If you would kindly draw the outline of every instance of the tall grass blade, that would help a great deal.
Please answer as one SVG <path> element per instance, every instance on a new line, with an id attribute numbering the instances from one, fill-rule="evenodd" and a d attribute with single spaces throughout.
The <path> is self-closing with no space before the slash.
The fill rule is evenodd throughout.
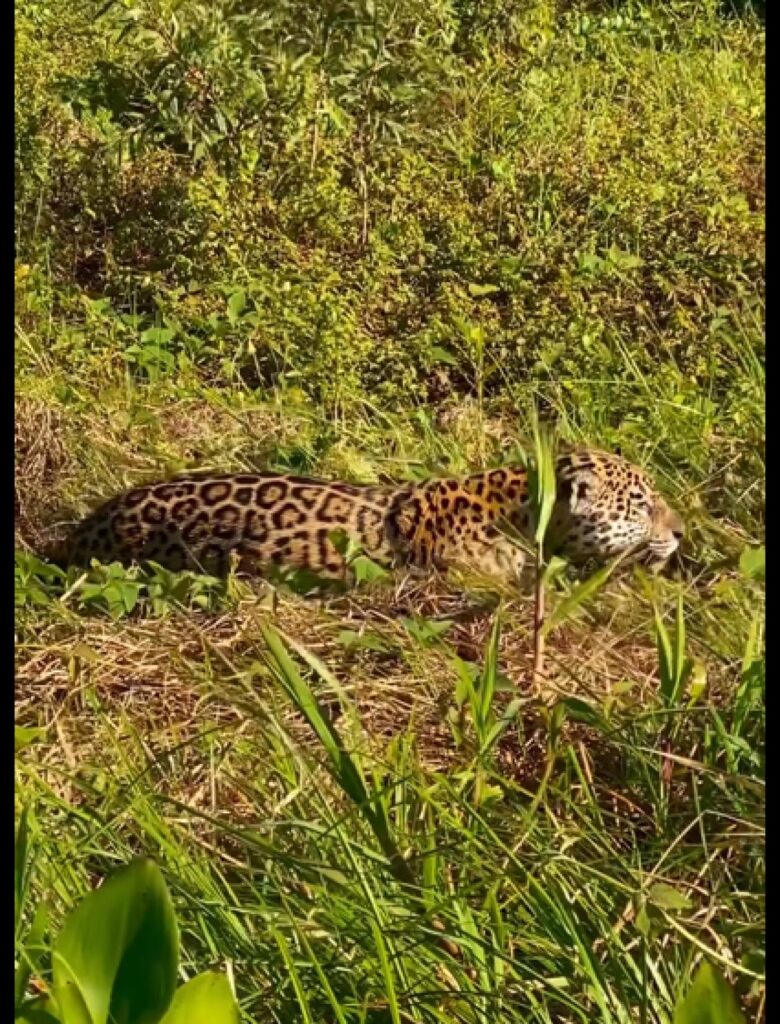
<path id="1" fill-rule="evenodd" d="M 529 481 L 531 485 L 531 496 L 535 527 L 534 537 L 538 546 L 543 544 L 556 499 L 556 483 L 554 447 L 548 429 L 534 418 L 533 431 L 535 462 L 529 473 Z"/>
<path id="2" fill-rule="evenodd" d="M 328 757 L 333 778 L 359 810 L 372 831 L 388 861 L 391 871 L 404 883 L 414 886 L 414 878 L 393 837 L 389 820 L 379 796 L 369 794 L 363 775 L 356 761 L 348 752 L 339 733 L 327 717 L 317 699 L 290 656 L 280 635 L 273 626 L 263 623 L 261 630 L 268 649 L 268 663 L 275 677 L 314 731 Z"/>

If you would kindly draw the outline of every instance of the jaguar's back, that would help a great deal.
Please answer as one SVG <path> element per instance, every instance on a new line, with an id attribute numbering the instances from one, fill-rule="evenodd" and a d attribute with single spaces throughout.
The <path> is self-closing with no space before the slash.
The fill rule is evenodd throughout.
<path id="1" fill-rule="evenodd" d="M 66 561 L 87 566 L 91 560 L 128 562 L 151 560 L 174 570 L 189 569 L 225 573 L 232 552 L 246 571 L 274 562 L 304 568 L 327 575 L 340 575 L 344 564 L 331 535 L 338 530 L 362 538 L 365 547 L 383 561 L 392 555 L 385 536 L 384 523 L 394 489 L 334 483 L 290 475 L 262 474 L 189 475 L 143 486 L 114 498 L 79 524 L 68 541 Z"/>
<path id="2" fill-rule="evenodd" d="M 224 574 L 233 555 L 244 571 L 256 572 L 273 563 L 303 568 L 324 576 L 342 576 L 346 565 L 333 536 L 341 530 L 377 562 L 443 567 L 461 563 L 489 573 L 516 574 L 522 567 L 525 552 L 503 530 L 504 524 L 529 537 L 531 524 L 527 470 L 513 466 L 462 477 L 394 487 L 363 486 L 278 474 L 191 475 L 138 488 L 118 496 L 76 526 L 60 561 L 87 566 L 93 558 L 105 562 L 155 561 L 174 570 L 193 569 Z M 560 456 L 557 463 L 558 498 L 551 525 L 560 547 L 571 557 L 611 557 L 639 544 L 661 563 L 677 548 L 682 532 L 681 520 L 658 495 L 643 472 L 620 457 L 587 450 L 577 450 Z"/>

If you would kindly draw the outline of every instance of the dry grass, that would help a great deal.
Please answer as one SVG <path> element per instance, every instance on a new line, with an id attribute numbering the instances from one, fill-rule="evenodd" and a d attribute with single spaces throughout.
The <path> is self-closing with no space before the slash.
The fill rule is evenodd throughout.
<path id="1" fill-rule="evenodd" d="M 243 597 L 227 611 L 176 613 L 160 620 L 136 616 L 114 623 L 100 616 L 84 618 L 63 607 L 59 618 L 34 635 L 21 638 L 17 667 L 17 722 L 56 728 L 62 743 L 48 754 L 70 768 L 85 761 L 115 736 L 114 724 L 118 719 L 157 751 L 194 741 L 208 720 L 210 727 L 235 733 L 252 730 L 256 710 L 246 704 L 245 681 L 262 655 L 259 623 L 272 619 L 287 638 L 304 646 L 332 669 L 342 694 L 320 691 L 319 698 L 339 720 L 341 694 L 347 697 L 361 721 L 364 742 L 378 754 L 397 737 L 414 734 L 421 765 L 432 771 L 451 771 L 466 755 L 456 745 L 448 722 L 455 679 L 452 657 L 480 664 L 489 636 L 495 606 L 463 596 L 442 580 L 398 578 L 395 586 L 385 585 L 322 602 L 276 594 L 271 613 L 265 585 L 241 586 Z M 533 680 L 532 598 L 520 596 L 503 606 L 500 667 L 513 688 L 496 696 L 498 710 L 520 694 L 524 738 L 507 737 L 498 754 L 506 776 L 530 787 L 537 781 L 540 765 L 541 708 L 570 695 L 603 704 L 616 684 L 630 678 L 634 685 L 627 700 L 642 706 L 657 687 L 657 652 L 647 627 L 617 635 L 613 623 L 568 625 L 558 632 L 544 681 Z M 451 623 L 443 644 L 422 647 L 413 641 L 403 623 L 405 616 Z M 282 716 L 300 743 L 315 750 L 315 740 L 294 713 Z M 351 649 L 366 632 L 382 642 L 383 650 Z M 180 779 L 186 791 L 178 794 L 191 800 L 190 783 Z"/>
<path id="2" fill-rule="evenodd" d="M 17 545 L 34 548 L 48 540 L 47 528 L 56 512 L 63 478 L 68 466 L 68 449 L 61 412 L 41 399 L 18 396 L 15 407 L 15 485 L 14 498 L 15 540 Z"/>

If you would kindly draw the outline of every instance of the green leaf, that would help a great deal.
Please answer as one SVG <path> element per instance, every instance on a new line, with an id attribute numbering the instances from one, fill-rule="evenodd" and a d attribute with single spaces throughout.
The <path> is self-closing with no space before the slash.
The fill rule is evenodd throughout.
<path id="1" fill-rule="evenodd" d="M 478 674 L 476 667 L 456 656 L 452 660 L 457 676 L 454 695 L 454 700 L 457 707 L 461 707 L 467 699 L 475 706 L 476 700 L 475 680 Z"/>
<path id="2" fill-rule="evenodd" d="M 355 579 L 358 584 L 366 582 L 371 583 L 389 576 L 387 572 L 384 568 L 373 561 L 365 555 L 358 555 L 350 562 L 350 567 L 354 573 Z"/>
<path id="3" fill-rule="evenodd" d="M 572 590 L 555 608 L 544 624 L 542 631 L 545 636 L 556 627 L 570 617 L 573 612 L 587 600 L 596 594 L 607 581 L 615 566 L 615 562 L 598 570 Z"/>
<path id="4" fill-rule="evenodd" d="M 204 972 L 189 981 L 177 990 L 169 1007 L 159 1024 L 239 1024 L 239 1011 L 228 978 L 223 974 L 212 972 Z"/>
<path id="5" fill-rule="evenodd" d="M 567 565 L 566 560 L 557 556 L 553 555 L 549 560 L 543 571 L 541 581 L 544 586 L 548 586 L 559 576 L 563 573 Z"/>
<path id="6" fill-rule="evenodd" d="M 598 708 L 582 699 L 574 697 L 564 698 L 559 702 L 566 708 L 567 717 L 574 721 L 581 722 L 606 732 L 610 727 Z"/>
<path id="7" fill-rule="evenodd" d="M 670 704 L 674 686 L 673 669 L 673 655 L 671 641 L 658 608 L 654 606 L 654 616 L 660 679 L 660 690 L 666 704 Z"/>
<path id="8" fill-rule="evenodd" d="M 498 673 L 498 655 L 500 642 L 501 628 L 500 617 L 495 614 L 490 633 L 485 649 L 483 667 L 479 677 L 478 702 L 477 719 L 478 732 L 484 732 L 484 728 L 489 724 L 490 715 L 495 692 Z M 480 735 L 480 742 L 484 737 Z"/>
<path id="9" fill-rule="evenodd" d="M 765 577 L 765 546 L 755 547 L 756 548 L 745 547 L 742 552 L 739 559 L 739 567 L 741 572 L 748 578 L 763 581 Z"/>
<path id="10" fill-rule="evenodd" d="M 304 716 L 320 742 L 329 760 L 331 774 L 340 787 L 359 809 L 373 832 L 387 859 L 389 868 L 396 876 L 407 882 L 411 879 L 411 873 L 393 836 L 389 819 L 382 801 L 376 798 L 376 793 L 370 793 L 359 763 L 347 750 L 340 734 L 324 711 L 312 690 L 290 655 L 281 634 L 269 624 L 261 624 L 261 633 L 268 649 L 266 661 L 274 676 L 298 711 Z M 322 679 L 331 686 L 336 682 L 335 677 L 319 659 L 296 643 L 295 650 Z"/>
<path id="11" fill-rule="evenodd" d="M 674 1011 L 673 1024 L 744 1024 L 744 1018 L 731 987 L 718 971 L 708 961 L 703 961 L 698 968 L 692 984 L 685 996 L 678 1003 Z"/>
<path id="12" fill-rule="evenodd" d="M 707 672 L 706 665 L 697 658 L 691 661 L 690 678 L 689 699 L 691 704 L 695 703 L 702 697 L 706 690 L 707 686 Z"/>
<path id="13" fill-rule="evenodd" d="M 648 913 L 646 905 L 643 903 L 636 915 L 635 924 L 637 929 L 645 938 L 649 937 L 652 931 L 652 922 Z"/>
<path id="14" fill-rule="evenodd" d="M 588 273 L 592 273 L 596 274 L 604 269 L 605 261 L 595 253 L 586 253 L 579 254 L 578 261 L 579 269 Z"/>
<path id="15" fill-rule="evenodd" d="M 644 262 L 641 257 L 621 249 L 613 243 L 607 252 L 607 259 L 615 266 L 622 269 L 635 269 L 643 266 Z"/>
<path id="16" fill-rule="evenodd" d="M 411 637 L 424 646 L 434 643 L 452 627 L 454 621 L 445 619 L 439 620 L 433 620 L 422 617 L 409 618 L 404 616 L 400 621 Z"/>
<path id="17" fill-rule="evenodd" d="M 174 331 L 166 327 L 152 327 L 144 331 L 140 337 L 142 342 L 158 346 L 165 346 L 174 336 Z"/>
<path id="18" fill-rule="evenodd" d="M 500 291 L 500 287 L 490 284 L 469 283 L 468 288 L 469 294 L 474 297 L 481 297 L 494 294 Z"/>
<path id="19" fill-rule="evenodd" d="M 238 319 L 245 308 L 246 304 L 246 295 L 244 291 L 240 289 L 232 293 L 228 301 L 227 308 L 227 316 L 231 324 L 235 324 Z"/>
<path id="20" fill-rule="evenodd" d="M 511 164 L 507 161 L 503 159 L 499 159 L 491 162 L 490 166 L 491 172 L 495 180 L 500 181 L 511 177 Z"/>
<path id="21" fill-rule="evenodd" d="M 178 930 L 169 894 L 161 873 L 152 860 L 138 858 L 109 877 L 100 888 L 86 896 L 70 914 L 54 945 L 53 956 L 53 988 L 63 1024 L 106 1024 L 110 1017 L 112 1024 L 156 1024 L 169 1005 L 175 988 L 178 954 Z"/>
<path id="22" fill-rule="evenodd" d="M 365 650 L 380 653 L 387 653 L 393 650 L 392 644 L 378 633 L 369 630 L 359 633 L 353 630 L 343 630 L 338 633 L 337 642 L 348 651 Z"/>
<path id="23" fill-rule="evenodd" d="M 677 596 L 674 636 L 672 639 L 663 622 L 660 611 L 654 606 L 654 616 L 660 676 L 660 691 L 666 707 L 673 707 L 678 703 L 694 666 L 693 661 L 685 658 L 685 647 L 686 641 L 685 632 L 683 594 L 681 589 Z"/>
<path id="24" fill-rule="evenodd" d="M 355 542 L 341 527 L 328 532 L 328 538 L 339 553 L 347 560 L 352 557 L 361 550 L 360 545 Z"/>
<path id="25" fill-rule="evenodd" d="M 365 782 L 357 764 L 344 748 L 341 738 L 287 651 L 281 636 L 271 625 L 261 624 L 261 631 L 269 652 L 267 659 L 269 666 L 297 709 L 306 719 L 322 745 L 330 760 L 334 776 L 348 796 L 359 806 L 368 807 L 368 795 Z"/>
<path id="26" fill-rule="evenodd" d="M 32 813 L 28 804 L 22 809 L 15 837 L 14 862 L 15 928 L 18 928 L 24 907 L 30 868 L 30 820 Z"/>
<path id="27" fill-rule="evenodd" d="M 447 350 L 439 346 L 433 346 L 430 350 L 430 359 L 435 362 L 445 363 L 449 365 L 457 366 L 459 362 L 456 356 Z"/>
<path id="28" fill-rule="evenodd" d="M 535 457 L 535 465 L 529 475 L 536 527 L 535 532 L 535 539 L 538 544 L 543 542 L 556 499 L 556 485 L 555 458 L 549 433 L 544 427 L 535 421 L 533 425 Z"/>
<path id="29" fill-rule="evenodd" d="M 648 940 L 668 926 L 661 911 L 643 896 L 639 894 L 637 904 L 637 910 L 635 922 L 636 929 Z"/>
<path id="30" fill-rule="evenodd" d="M 43 728 L 36 728 L 15 726 L 14 733 L 14 737 L 15 753 L 16 753 L 43 737 L 47 731 Z"/>
<path id="31" fill-rule="evenodd" d="M 15 1005 L 18 1007 L 22 1005 L 30 978 L 46 950 L 43 940 L 48 924 L 49 908 L 45 902 L 40 902 L 36 908 L 29 931 L 25 938 L 24 946 L 16 972 L 14 981 L 15 997 Z"/>
<path id="32" fill-rule="evenodd" d="M 683 684 L 689 671 L 685 657 L 686 636 L 683 597 L 682 589 L 678 589 L 677 597 L 674 651 L 674 666 L 675 690 L 672 702 L 677 703 L 681 694 Z"/>
<path id="33" fill-rule="evenodd" d="M 648 899 L 659 908 L 670 911 L 683 911 L 690 910 L 693 905 L 690 899 L 689 899 L 672 886 L 666 883 L 661 882 L 651 885 L 648 891 Z"/>
<path id="34" fill-rule="evenodd" d="M 378 957 L 382 975 L 384 992 L 386 993 L 392 1024 L 400 1024 L 402 1018 L 397 998 L 392 958 L 388 950 L 384 934 L 374 919 L 370 917 L 369 921 Z"/>
<path id="35" fill-rule="evenodd" d="M 15 1024 L 63 1024 L 56 1014 L 56 1008 L 51 998 L 47 995 L 42 995 L 27 1001 L 24 1005 L 15 1015 Z"/>

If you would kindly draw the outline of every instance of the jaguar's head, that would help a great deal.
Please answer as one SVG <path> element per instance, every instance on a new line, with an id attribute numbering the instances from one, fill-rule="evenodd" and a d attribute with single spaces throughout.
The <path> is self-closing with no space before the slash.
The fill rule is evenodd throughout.
<path id="1" fill-rule="evenodd" d="M 647 561 L 658 567 L 665 563 L 680 545 L 684 531 L 683 520 L 667 503 L 644 472 L 620 456 L 590 450 L 578 449 L 559 456 L 557 463 L 557 500 L 550 527 L 562 553 L 575 560 L 595 557 L 604 560 L 631 552 L 632 559 Z"/>

